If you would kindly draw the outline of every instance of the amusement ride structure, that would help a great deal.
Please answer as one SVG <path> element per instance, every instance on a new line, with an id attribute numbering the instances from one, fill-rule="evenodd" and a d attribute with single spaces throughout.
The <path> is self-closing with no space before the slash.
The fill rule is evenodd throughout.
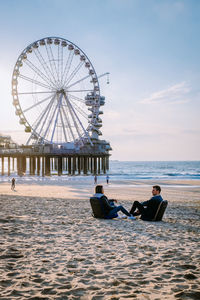
<path id="1" fill-rule="evenodd" d="M 91 62 L 85 53 L 77 46 L 73 43 L 63 38 L 57 37 L 46 37 L 32 43 L 22 51 L 18 58 L 13 71 L 12 80 L 12 88 L 13 104 L 15 108 L 15 114 L 19 117 L 19 121 L 25 128 L 25 132 L 29 133 L 29 137 L 22 153 L 23 158 L 23 162 L 18 162 L 20 170 L 26 170 L 26 167 L 27 151 L 34 152 L 29 155 L 30 161 L 36 159 L 39 163 L 33 162 L 33 174 L 36 168 L 39 175 L 40 169 L 40 159 L 44 159 L 43 164 L 44 172 L 47 176 L 51 171 L 51 162 L 60 159 L 59 167 L 62 174 L 63 164 L 66 166 L 69 174 L 75 174 L 77 170 L 80 175 L 81 171 L 85 174 L 90 173 L 94 174 L 103 172 L 104 174 L 108 168 L 109 151 L 112 150 L 108 141 L 98 139 L 101 134 L 102 120 L 100 116 L 104 113 L 101 108 L 105 103 L 105 97 L 101 96 L 100 91 L 99 78 L 110 73 L 104 73 L 98 77 L 94 68 Z"/>

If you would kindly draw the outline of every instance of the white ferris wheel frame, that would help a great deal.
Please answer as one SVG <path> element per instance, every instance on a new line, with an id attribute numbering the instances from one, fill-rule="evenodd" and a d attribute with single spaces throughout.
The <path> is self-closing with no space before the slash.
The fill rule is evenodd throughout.
<path id="1" fill-rule="evenodd" d="M 19 56 L 15 65 L 12 76 L 12 86 L 13 104 L 16 110 L 16 115 L 18 115 L 20 124 L 25 125 L 25 131 L 31 133 L 27 143 L 28 144 L 35 139 L 37 143 L 46 144 L 63 144 L 71 142 L 77 145 L 84 145 L 85 141 L 93 145 L 92 138 L 94 132 L 96 136 L 101 135 L 100 128 L 102 122 L 98 115 L 103 113 L 99 111 L 100 105 L 103 105 L 100 95 L 100 88 L 98 78 L 95 70 L 91 62 L 85 53 L 76 45 L 70 41 L 59 37 L 47 37 L 38 40 L 32 43 L 23 50 Z M 46 97 L 35 103 L 30 103 L 29 107 L 23 108 L 20 102 L 20 97 L 38 96 L 44 95 Z M 43 104 L 48 103 L 37 118 L 33 124 L 28 120 L 26 114 Z M 22 82 L 30 82 L 33 88 L 32 91 L 20 91 L 18 84 L 19 79 Z M 63 139 L 59 141 L 54 141 L 55 131 L 58 125 L 58 118 L 61 125 Z M 83 67 L 88 70 L 88 74 L 74 82 L 72 80 Z M 23 65 L 24 63 L 37 78 L 35 79 L 23 74 Z M 76 85 L 81 84 L 86 81 L 92 88 L 88 90 L 76 90 Z M 71 72 L 72 61 L 75 56 L 80 58 L 80 62 Z M 76 103 L 82 102 L 87 106 L 90 112 L 90 116 L 80 107 Z M 89 125 L 85 128 L 80 118 L 81 115 L 88 119 Z M 67 60 L 64 67 L 63 53 L 64 49 L 69 50 Z M 30 57 L 33 53 L 41 68 L 33 64 Z M 40 47 L 46 47 L 46 54 L 47 62 L 40 51 Z M 58 56 L 55 60 L 52 47 L 58 47 Z M 73 93 L 85 92 L 84 99 L 80 98 Z M 38 91 L 33 89 L 39 87 L 44 90 Z M 51 127 L 51 138 L 46 136 L 50 133 Z M 65 128 L 68 128 L 68 137 Z"/>

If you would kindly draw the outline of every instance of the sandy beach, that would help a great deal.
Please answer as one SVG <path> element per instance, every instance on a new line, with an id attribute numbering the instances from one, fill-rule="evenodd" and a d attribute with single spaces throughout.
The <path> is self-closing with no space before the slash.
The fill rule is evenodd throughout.
<path id="1" fill-rule="evenodd" d="M 170 201 L 162 222 L 145 222 L 141 220 L 106 220 L 94 219 L 91 215 L 89 197 L 93 194 L 94 186 L 93 182 L 75 181 L 59 182 L 59 178 L 54 181 L 26 181 L 17 182 L 15 191 L 11 191 L 9 182 L 0 182 L 0 299 L 83 299 L 114 299 L 148 299 L 152 300 L 169 299 L 200 299 L 200 240 L 199 236 L 200 222 L 200 181 L 168 181 L 156 182 L 161 185 L 163 198 Z M 155 182 L 143 181 L 133 182 L 113 182 L 105 187 L 105 194 L 111 198 L 115 198 L 129 210 L 134 200 L 144 201 L 151 197 L 151 187 Z"/>

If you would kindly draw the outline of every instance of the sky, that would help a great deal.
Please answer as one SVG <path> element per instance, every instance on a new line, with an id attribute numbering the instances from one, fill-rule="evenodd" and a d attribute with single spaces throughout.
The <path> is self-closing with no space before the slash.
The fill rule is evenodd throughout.
<path id="1" fill-rule="evenodd" d="M 49 36 L 58 36 L 71 41 L 80 47 L 87 55 L 91 61 L 98 75 L 110 72 L 110 85 L 106 84 L 106 77 L 101 77 L 100 82 L 101 94 L 106 98 L 103 117 L 102 138 L 110 142 L 112 148 L 111 159 L 128 161 L 169 160 L 200 160 L 200 12 L 200 1 L 196 0 L 81 0 L 74 1 L 62 0 L 0 0 L 0 108 L 0 133 L 10 135 L 15 142 L 25 143 L 27 139 L 23 126 L 19 124 L 19 120 L 12 105 L 11 86 L 11 81 L 13 69 L 19 55 L 28 45 L 37 40 Z"/>

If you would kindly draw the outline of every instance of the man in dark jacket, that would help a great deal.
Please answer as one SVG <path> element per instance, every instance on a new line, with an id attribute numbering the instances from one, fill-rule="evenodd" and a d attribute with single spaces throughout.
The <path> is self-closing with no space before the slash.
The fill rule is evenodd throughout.
<path id="1" fill-rule="evenodd" d="M 141 219 L 146 220 L 153 220 L 159 206 L 163 199 L 160 194 L 161 193 L 161 189 L 160 186 L 157 185 L 153 186 L 152 193 L 153 197 L 149 200 L 141 203 L 135 200 L 130 211 L 130 214 L 134 216 L 139 215 L 141 215 Z M 136 210 L 137 208 L 137 212 Z"/>
<path id="2" fill-rule="evenodd" d="M 93 197 L 98 198 L 101 202 L 102 204 L 103 212 L 106 218 L 114 218 L 118 216 L 117 213 L 117 212 L 121 211 L 123 213 L 130 219 L 135 219 L 135 217 L 131 216 L 131 214 L 121 205 L 116 206 L 114 203 L 115 202 L 118 200 L 112 199 L 109 200 L 104 194 L 104 190 L 102 185 L 97 185 L 95 189 L 95 193 L 96 192 Z"/>

